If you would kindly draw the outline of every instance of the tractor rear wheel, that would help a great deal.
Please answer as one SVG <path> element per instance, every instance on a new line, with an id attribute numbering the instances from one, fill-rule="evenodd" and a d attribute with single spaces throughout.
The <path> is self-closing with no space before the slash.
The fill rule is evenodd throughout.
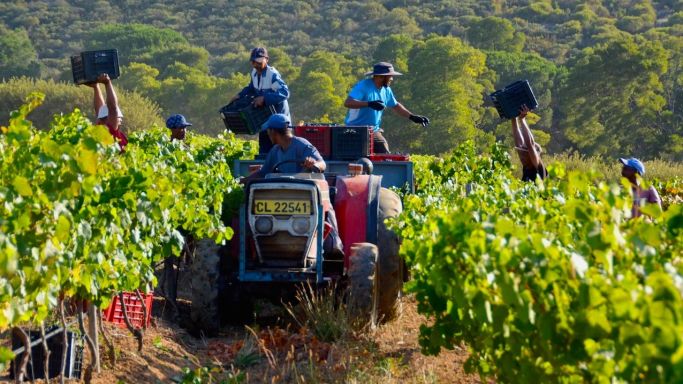
<path id="1" fill-rule="evenodd" d="M 404 266 L 399 254 L 399 249 L 400 243 L 397 234 L 388 228 L 384 222 L 385 219 L 397 217 L 402 211 L 402 204 L 399 196 L 394 191 L 381 187 L 379 197 L 378 222 L 378 230 L 377 243 L 379 255 L 378 262 L 378 283 L 379 291 L 378 310 L 379 321 L 384 322 L 394 319 L 397 314 L 397 300 L 403 284 L 403 274 Z"/>
<path id="2" fill-rule="evenodd" d="M 369 323 L 372 327 L 376 326 L 378 318 L 378 295 L 376 274 L 377 270 L 378 248 L 374 244 L 368 243 L 357 243 L 352 246 L 352 253 L 350 257 L 350 265 L 347 273 L 348 279 L 348 306 L 352 316 L 364 325 Z"/>
<path id="3" fill-rule="evenodd" d="M 194 330 L 201 332 L 207 336 L 212 336 L 216 335 L 220 327 L 219 293 L 220 287 L 220 257 L 219 252 L 220 246 L 210 239 L 203 239 L 197 242 L 195 256 L 190 268 L 192 290 L 191 288 L 192 299 L 190 316 Z"/>

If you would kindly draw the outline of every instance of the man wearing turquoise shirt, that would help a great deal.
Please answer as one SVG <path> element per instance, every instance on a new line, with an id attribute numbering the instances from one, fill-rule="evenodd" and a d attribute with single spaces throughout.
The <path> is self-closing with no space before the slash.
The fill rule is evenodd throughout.
<path id="1" fill-rule="evenodd" d="M 345 125 L 358 126 L 373 126 L 373 144 L 375 153 L 389 153 L 389 146 L 382 134 L 383 130 L 380 127 L 382 115 L 385 108 L 389 107 L 400 116 L 407 118 L 416 123 L 426 127 L 430 123 L 427 117 L 413 114 L 397 101 L 390 87 L 393 77 L 403 75 L 395 71 L 391 63 L 381 62 L 374 65 L 373 71 L 366 73 L 370 78 L 359 81 L 350 92 L 344 104 L 349 109 L 345 121 Z"/>

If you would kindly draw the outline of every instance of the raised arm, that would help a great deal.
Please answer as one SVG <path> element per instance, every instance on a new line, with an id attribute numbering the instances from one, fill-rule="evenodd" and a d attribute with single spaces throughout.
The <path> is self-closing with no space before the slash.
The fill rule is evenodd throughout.
<path id="1" fill-rule="evenodd" d="M 514 144 L 516 148 L 523 148 L 525 147 L 525 143 L 524 139 L 520 130 L 520 123 L 517 117 L 511 119 L 512 131 L 513 138 L 514 140 Z"/>
<path id="2" fill-rule="evenodd" d="M 118 129 L 119 125 L 119 116 L 118 99 L 111 80 L 107 74 L 103 74 L 98 77 L 98 82 L 101 82 L 105 84 L 106 94 L 106 103 L 108 111 L 107 121 L 108 125 L 114 129 Z"/>
<path id="3" fill-rule="evenodd" d="M 96 82 L 94 83 L 88 84 L 88 86 L 92 87 L 94 92 L 93 105 L 95 113 L 96 118 L 97 117 L 100 109 L 105 103 L 98 83 Z"/>
<path id="4" fill-rule="evenodd" d="M 528 152 L 528 158 L 530 162 L 533 167 L 538 167 L 541 162 L 540 157 L 540 153 L 537 146 L 532 133 L 526 121 L 526 115 L 528 114 L 529 110 L 527 106 L 523 104 L 519 118 L 519 122 L 518 129 L 521 133 L 526 148 Z"/>

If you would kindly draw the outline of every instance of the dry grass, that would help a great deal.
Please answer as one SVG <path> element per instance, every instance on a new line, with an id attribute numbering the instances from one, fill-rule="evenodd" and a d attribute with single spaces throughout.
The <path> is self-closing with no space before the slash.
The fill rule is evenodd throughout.
<path id="1" fill-rule="evenodd" d="M 558 162 L 563 164 L 568 171 L 575 170 L 585 171 L 594 170 L 600 173 L 609 181 L 618 181 L 621 176 L 621 171 L 622 165 L 617 159 L 611 160 L 607 160 L 596 157 L 588 157 L 580 155 L 577 153 L 561 154 L 545 156 L 544 162 L 549 165 Z M 659 159 L 644 161 L 646 171 L 645 178 L 650 180 L 654 179 L 667 180 L 677 177 L 683 176 L 683 163 L 672 162 Z M 518 164 L 518 169 L 521 169 Z"/>
<path id="2" fill-rule="evenodd" d="M 463 349 L 444 351 L 438 356 L 422 356 L 418 342 L 419 326 L 428 320 L 417 313 L 415 298 L 403 298 L 402 313 L 397 319 L 374 330 L 348 331 L 333 342 L 324 342 L 316 336 L 310 325 L 273 326 L 229 327 L 222 329 L 220 337 L 209 339 L 195 339 L 175 324 L 158 319 L 147 332 L 142 354 L 135 351 L 135 340 L 124 330 L 107 326 L 115 341 L 121 358 L 115 367 L 104 362 L 103 374 L 95 375 L 94 383 L 141 383 L 172 382 L 183 377 L 185 367 L 193 378 L 201 376 L 198 383 L 269 383 L 356 383 L 360 384 L 389 383 L 480 383 L 479 377 L 464 373 L 463 365 L 469 354 Z M 333 317 L 326 314 L 322 319 L 327 324 Z M 325 307 L 324 296 L 317 296 L 316 300 L 322 299 Z"/>

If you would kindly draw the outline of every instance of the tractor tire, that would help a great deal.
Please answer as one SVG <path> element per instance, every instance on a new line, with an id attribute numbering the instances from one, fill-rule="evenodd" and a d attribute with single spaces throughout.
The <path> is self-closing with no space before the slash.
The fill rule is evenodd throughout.
<path id="1" fill-rule="evenodd" d="M 378 307 L 379 313 L 379 322 L 386 322 L 395 318 L 398 314 L 397 301 L 403 285 L 404 264 L 399 254 L 400 241 L 396 233 L 389 229 L 384 222 L 385 219 L 397 217 L 402 211 L 402 204 L 398 195 L 393 191 L 385 188 L 381 188 L 379 197 L 378 222 L 378 230 L 377 243 L 379 255 L 378 264 L 378 275 L 379 297 Z"/>
<path id="2" fill-rule="evenodd" d="M 370 324 L 372 328 L 377 325 L 378 313 L 378 294 L 376 281 L 378 250 L 374 244 L 368 243 L 357 243 L 352 246 L 352 253 L 350 257 L 350 265 L 347 273 L 348 279 L 348 300 L 347 304 L 351 315 L 355 319 L 362 325 Z"/>
<path id="3" fill-rule="evenodd" d="M 193 330 L 198 334 L 202 333 L 206 336 L 213 336 L 217 334 L 220 327 L 220 322 L 221 318 L 219 304 L 220 274 L 220 257 L 219 252 L 220 246 L 210 239 L 202 239 L 196 243 L 195 257 L 190 267 L 192 289 L 191 290 L 192 298 L 190 316 Z"/>

